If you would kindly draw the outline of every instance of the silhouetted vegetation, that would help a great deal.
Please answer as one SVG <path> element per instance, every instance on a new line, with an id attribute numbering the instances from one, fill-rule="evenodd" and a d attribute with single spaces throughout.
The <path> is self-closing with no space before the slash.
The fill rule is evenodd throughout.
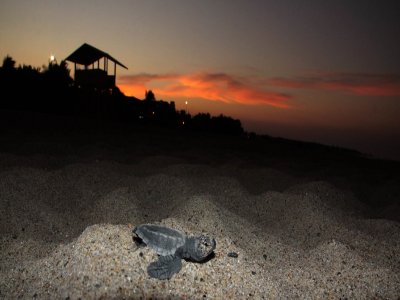
<path id="1" fill-rule="evenodd" d="M 172 127 L 181 127 L 193 130 L 223 134 L 241 135 L 243 131 L 240 121 L 223 115 L 214 117 L 207 113 L 201 113 L 193 117 L 185 111 L 176 112 L 175 103 L 156 99 L 154 92 L 150 90 L 145 92 L 145 96 L 143 100 L 133 97 L 127 97 L 116 87 L 109 89 L 100 89 L 93 87 L 84 87 L 76 85 L 70 74 L 70 70 L 66 61 L 56 62 L 50 62 L 41 69 L 25 65 L 16 67 L 16 61 L 9 54 L 4 58 L 0 73 L 0 85 L 3 95 L 0 101 L 0 108 L 5 109 L 37 111 L 48 113 L 98 118 L 106 120 L 114 120 L 132 123 L 155 124 Z"/>
<path id="2" fill-rule="evenodd" d="M 3 62 L 2 69 L 6 71 L 13 71 L 15 67 L 16 62 L 13 60 L 11 56 L 7 55 L 4 59 Z"/>
<path id="3" fill-rule="evenodd" d="M 216 117 L 212 116 L 208 113 L 199 113 L 190 120 L 188 125 L 193 129 L 196 130 L 226 134 L 235 134 L 239 135 L 243 133 L 243 129 L 239 120 L 236 120 L 230 117 L 227 117 L 222 114 Z"/>
<path id="4" fill-rule="evenodd" d="M 145 94 L 145 100 L 148 101 L 156 101 L 155 94 L 151 91 L 153 90 L 148 90 L 150 91 L 146 91 Z"/>

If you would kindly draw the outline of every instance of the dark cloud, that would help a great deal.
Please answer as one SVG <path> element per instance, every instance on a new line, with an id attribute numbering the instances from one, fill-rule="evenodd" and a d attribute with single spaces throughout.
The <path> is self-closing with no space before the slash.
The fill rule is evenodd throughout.
<path id="1" fill-rule="evenodd" d="M 356 95 L 365 96 L 400 96 L 400 75 L 396 74 L 381 74 L 359 73 L 347 73 L 321 72 L 315 75 L 293 78 L 276 78 L 267 80 L 267 83 L 272 86 L 284 88 L 299 89 L 329 90 L 334 91 L 344 92 Z"/>

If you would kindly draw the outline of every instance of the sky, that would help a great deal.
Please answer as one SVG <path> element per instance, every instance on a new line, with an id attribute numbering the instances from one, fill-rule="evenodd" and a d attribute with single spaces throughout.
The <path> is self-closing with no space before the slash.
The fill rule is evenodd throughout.
<path id="1" fill-rule="evenodd" d="M 108 53 L 129 68 L 117 68 L 117 84 L 126 95 L 144 98 L 145 90 L 152 89 L 158 100 L 175 101 L 177 109 L 184 109 L 193 115 L 199 112 L 208 112 L 214 115 L 222 114 L 240 119 L 246 131 L 355 149 L 382 158 L 400 159 L 400 18 L 400 1 L 306 0 L 302 1 L 284 0 L 135 0 L 95 1 L 73 0 L 68 1 L 48 0 L 0 0 L 0 57 L 11 55 L 17 63 L 39 67 L 48 63 L 51 54 L 60 62 L 85 42 Z"/>

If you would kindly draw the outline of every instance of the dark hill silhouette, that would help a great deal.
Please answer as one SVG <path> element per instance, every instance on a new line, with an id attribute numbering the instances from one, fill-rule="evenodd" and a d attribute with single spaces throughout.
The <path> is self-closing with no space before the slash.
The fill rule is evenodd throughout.
<path id="1" fill-rule="evenodd" d="M 91 86 L 83 86 L 75 83 L 71 76 L 66 60 L 59 63 L 52 61 L 45 68 L 41 69 L 26 65 L 15 67 L 16 63 L 11 56 L 6 56 L 0 69 L 0 86 L 4 96 L 0 102 L 0 108 L 7 109 L 26 110 L 67 115 L 98 118 L 104 120 L 115 120 L 121 122 L 134 123 L 155 124 L 164 126 L 184 128 L 206 132 L 222 134 L 240 135 L 244 132 L 240 121 L 221 115 L 217 117 L 212 117 L 208 114 L 200 114 L 193 118 L 184 111 L 176 112 L 175 103 L 156 99 L 154 92 L 150 90 L 145 92 L 145 99 L 141 100 L 135 97 L 127 97 L 115 86 L 109 89 L 101 89 Z M 207 115 L 208 119 L 202 116 Z"/>
<path id="2" fill-rule="evenodd" d="M 268 151 L 287 152 L 287 157 L 303 153 L 306 158 L 312 153 L 316 155 L 323 153 L 333 155 L 345 155 L 352 158 L 361 156 L 360 152 L 341 148 L 266 136 L 259 136 L 253 133 L 246 133 L 243 129 L 240 121 L 224 115 L 212 116 L 208 113 L 200 113 L 192 117 L 186 110 L 177 111 L 173 101 L 169 102 L 157 99 L 153 91 L 145 91 L 145 99 L 125 96 L 116 86 L 111 89 L 99 89 L 92 87 L 83 87 L 75 84 L 70 75 L 70 70 L 66 61 L 56 62 L 51 62 L 41 69 L 26 65 L 16 67 L 16 61 L 8 54 L 4 59 L 0 71 L 0 87 L 3 95 L 0 99 L 0 109 L 36 112 L 77 117 L 91 120 L 95 119 L 97 123 L 114 122 L 126 124 L 137 124 L 184 130 L 191 134 L 203 134 L 241 136 L 248 140 L 256 141 L 261 139 L 268 142 L 261 145 L 268 145 Z M 262 151 L 267 151 L 266 147 Z"/>

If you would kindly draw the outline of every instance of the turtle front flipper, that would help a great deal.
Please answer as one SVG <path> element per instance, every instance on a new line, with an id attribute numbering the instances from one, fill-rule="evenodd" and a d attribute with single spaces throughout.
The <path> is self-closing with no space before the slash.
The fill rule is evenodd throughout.
<path id="1" fill-rule="evenodd" d="M 175 255 L 170 255 L 166 256 L 160 256 L 158 260 L 149 264 L 147 270 L 150 277 L 160 279 L 170 279 L 174 274 L 179 272 L 181 269 L 182 265 L 181 258 Z"/>

